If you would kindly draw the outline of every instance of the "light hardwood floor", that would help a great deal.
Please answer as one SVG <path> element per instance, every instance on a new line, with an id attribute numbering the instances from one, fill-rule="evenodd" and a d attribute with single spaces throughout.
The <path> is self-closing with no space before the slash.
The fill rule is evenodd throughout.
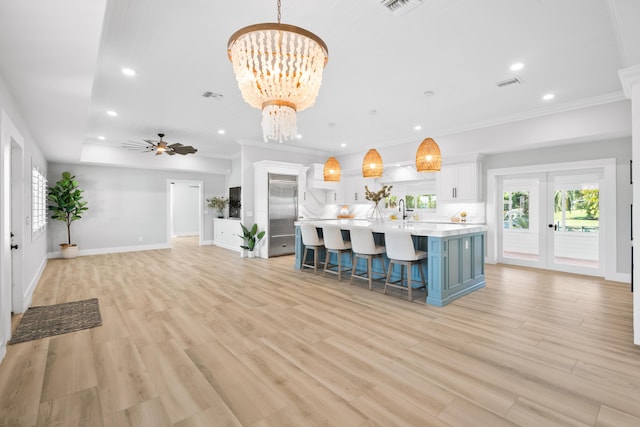
<path id="1" fill-rule="evenodd" d="M 371 293 L 359 280 L 355 285 L 294 270 L 292 256 L 272 259 L 242 259 L 235 253 L 212 246 L 198 247 L 193 238 L 179 238 L 171 250 L 92 256 L 49 262 L 33 298 L 36 306 L 99 297 L 103 323 L 102 327 L 11 346 L 0 368 L 0 426 L 260 426 L 431 426 L 640 426 L 640 347 L 632 344 L 632 299 L 627 285 L 587 277 L 502 266 L 487 266 L 487 287 L 440 309 L 381 293 L 380 282 Z"/>

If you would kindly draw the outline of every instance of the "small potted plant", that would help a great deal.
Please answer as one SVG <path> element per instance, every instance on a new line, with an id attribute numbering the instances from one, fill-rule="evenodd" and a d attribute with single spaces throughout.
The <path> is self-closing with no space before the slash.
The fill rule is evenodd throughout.
<path id="1" fill-rule="evenodd" d="M 241 245 L 241 249 L 248 251 L 248 258 L 255 258 L 254 250 L 257 244 L 265 235 L 265 231 L 258 231 L 258 226 L 259 225 L 255 224 L 249 229 L 242 224 L 240 224 L 242 228 L 243 234 L 238 236 L 243 239 L 243 245 Z"/>
<path id="2" fill-rule="evenodd" d="M 72 222 L 81 219 L 84 212 L 88 210 L 87 202 L 83 201 L 83 190 L 78 189 L 78 183 L 70 172 L 62 172 L 62 179 L 57 182 L 55 186 L 48 189 L 48 199 L 52 204 L 47 207 L 52 212 L 51 219 L 65 222 L 67 229 L 67 243 L 61 243 L 60 245 L 63 258 L 75 258 L 78 253 L 78 248 L 76 244 L 72 244 L 70 230 Z"/>
<path id="3" fill-rule="evenodd" d="M 223 218 L 224 216 L 224 210 L 230 201 L 227 198 L 223 197 L 213 197 L 209 199 L 207 199 L 208 205 L 208 206 L 217 210 L 217 217 L 219 218 Z"/>

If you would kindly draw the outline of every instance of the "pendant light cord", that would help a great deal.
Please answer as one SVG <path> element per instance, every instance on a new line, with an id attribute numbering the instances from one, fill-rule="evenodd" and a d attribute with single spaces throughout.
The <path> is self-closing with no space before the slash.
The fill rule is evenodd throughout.
<path id="1" fill-rule="evenodd" d="M 277 21 L 279 25 L 281 22 L 281 0 L 277 0 Z"/>

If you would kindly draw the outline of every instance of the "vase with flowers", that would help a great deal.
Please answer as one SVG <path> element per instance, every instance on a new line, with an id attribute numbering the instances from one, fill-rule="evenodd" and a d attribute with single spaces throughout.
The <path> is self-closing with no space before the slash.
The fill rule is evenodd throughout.
<path id="1" fill-rule="evenodd" d="M 367 214 L 367 219 L 374 221 L 382 221 L 383 218 L 379 208 L 379 202 L 387 197 L 389 197 L 391 193 L 392 186 L 384 185 L 380 191 L 374 192 L 369 190 L 367 185 L 365 188 L 365 199 L 374 202 L 375 204 L 369 211 Z"/>
<path id="2" fill-rule="evenodd" d="M 213 197 L 209 199 L 207 199 L 208 205 L 208 206 L 217 210 L 217 217 L 219 218 L 223 218 L 224 216 L 224 210 L 230 201 L 227 198 L 223 197 Z"/>

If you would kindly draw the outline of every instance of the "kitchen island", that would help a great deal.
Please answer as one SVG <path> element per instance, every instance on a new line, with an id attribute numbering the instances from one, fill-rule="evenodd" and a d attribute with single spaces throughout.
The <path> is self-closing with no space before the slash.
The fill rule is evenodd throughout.
<path id="1" fill-rule="evenodd" d="M 377 244 L 384 244 L 384 232 L 402 230 L 412 235 L 416 249 L 426 251 L 429 255 L 423 262 L 423 269 L 426 267 L 428 289 L 426 303 L 437 306 L 443 306 L 458 298 L 485 286 L 484 265 L 485 240 L 487 227 L 483 225 L 471 224 L 449 224 L 395 220 L 371 222 L 359 219 L 339 219 L 329 220 L 303 221 L 315 225 L 322 233 L 321 226 L 332 225 L 340 227 L 345 240 L 349 240 L 349 230 L 359 227 L 371 228 Z M 302 222 L 296 222 L 295 266 L 300 270 L 302 263 L 303 246 L 299 226 Z M 345 253 L 342 262 L 344 266 L 351 267 L 351 257 Z M 378 273 L 386 273 L 376 262 L 374 271 Z M 418 267 L 414 266 L 413 277 L 418 277 Z M 321 253 L 319 259 L 324 260 L 325 253 Z M 385 257 L 385 266 L 389 260 Z M 309 258 L 306 262 L 313 262 Z"/>

